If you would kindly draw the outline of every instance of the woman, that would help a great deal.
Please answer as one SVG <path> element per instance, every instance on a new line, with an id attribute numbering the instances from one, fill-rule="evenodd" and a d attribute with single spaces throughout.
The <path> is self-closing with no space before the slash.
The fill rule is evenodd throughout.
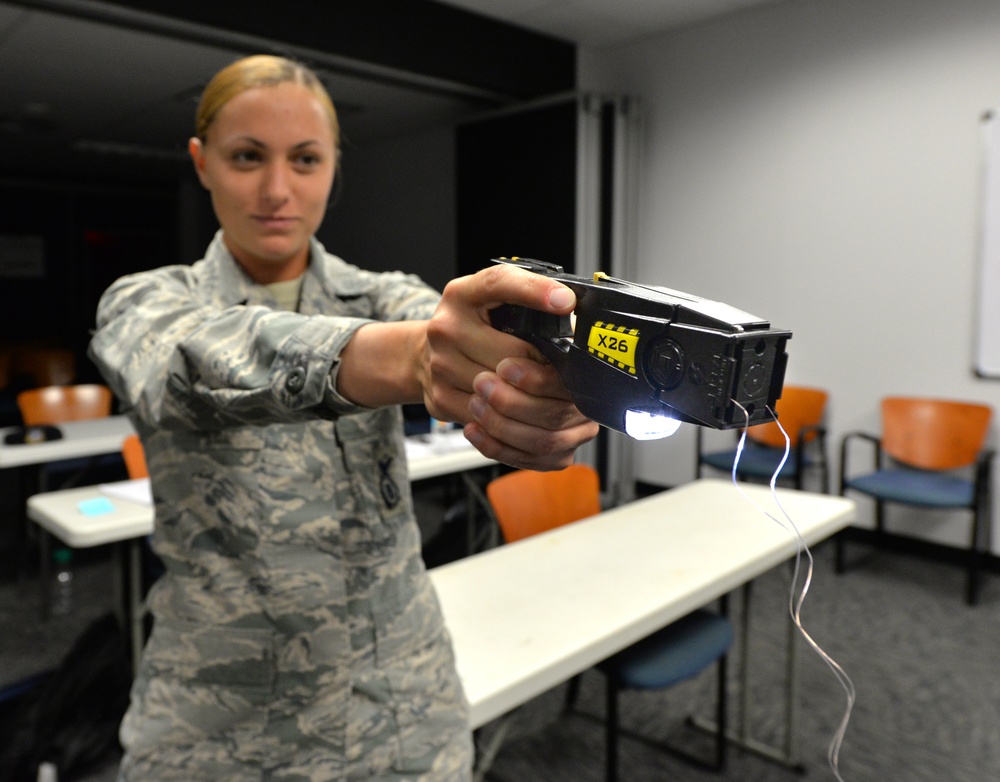
<path id="1" fill-rule="evenodd" d="M 156 506 L 154 545 L 167 570 L 147 601 L 155 619 L 122 728 L 123 780 L 466 780 L 473 760 L 466 707 L 436 597 L 423 567 L 407 478 L 399 404 L 422 401 L 436 418 L 463 422 L 467 438 L 488 457 L 538 469 L 561 468 L 597 429 L 574 408 L 557 377 L 525 343 L 491 329 L 487 311 L 505 301 L 562 314 L 574 308 L 572 291 L 538 275 L 500 266 L 450 283 L 442 297 L 411 275 L 366 273 L 325 252 L 313 236 L 322 219 L 338 165 L 338 126 L 333 104 L 312 72 L 286 59 L 258 55 L 222 69 L 205 88 L 189 150 L 198 176 L 210 193 L 221 228 L 203 259 L 191 266 L 168 267 L 123 278 L 105 292 L 90 353 L 134 421 L 145 447 Z"/>

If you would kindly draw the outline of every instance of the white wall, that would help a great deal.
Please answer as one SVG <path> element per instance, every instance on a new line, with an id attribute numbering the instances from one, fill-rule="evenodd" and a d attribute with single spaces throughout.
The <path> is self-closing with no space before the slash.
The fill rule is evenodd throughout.
<path id="1" fill-rule="evenodd" d="M 456 274 L 455 215 L 454 131 L 449 125 L 388 139 L 354 144 L 346 140 L 342 161 L 342 191 L 338 200 L 331 208 L 319 236 L 329 250 L 351 263 L 373 271 L 401 270 L 417 274 L 439 290 Z"/>
<path id="2" fill-rule="evenodd" d="M 972 370 L 977 276 L 977 238 L 981 156 L 980 115 L 1000 103 L 1000 3 L 988 0 L 793 0 L 629 45 L 581 52 L 581 87 L 636 94 L 644 106 L 644 137 L 636 265 L 639 281 L 665 285 L 734 304 L 793 332 L 787 382 L 830 389 L 831 456 L 835 457 L 842 433 L 854 429 L 878 430 L 877 403 L 884 394 L 899 393 L 985 401 L 1000 411 L 1000 382 L 977 379 Z M 694 478 L 693 433 L 687 426 L 672 440 L 635 446 L 636 479 L 670 485 Z M 942 542 L 965 542 L 967 526 L 956 517 L 919 514 L 920 535 Z"/>

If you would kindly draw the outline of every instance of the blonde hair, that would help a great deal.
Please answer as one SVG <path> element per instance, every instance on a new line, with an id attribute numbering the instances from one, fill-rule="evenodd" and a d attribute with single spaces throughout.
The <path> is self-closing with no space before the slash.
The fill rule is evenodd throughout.
<path id="1" fill-rule="evenodd" d="M 304 65 L 283 57 L 270 55 L 254 55 L 236 61 L 217 72 L 205 87 L 197 109 L 195 128 L 196 136 L 205 144 L 207 140 L 207 134 L 221 109 L 233 98 L 253 88 L 272 86 L 287 82 L 301 84 L 312 93 L 328 116 L 335 146 L 339 147 L 340 139 L 339 124 L 335 107 L 326 89 L 315 73 Z"/>

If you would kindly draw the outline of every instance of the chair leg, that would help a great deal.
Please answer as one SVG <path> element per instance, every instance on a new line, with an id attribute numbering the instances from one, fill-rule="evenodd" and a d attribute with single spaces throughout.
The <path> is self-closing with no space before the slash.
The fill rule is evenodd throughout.
<path id="1" fill-rule="evenodd" d="M 715 770 L 720 771 L 724 770 L 726 765 L 728 740 L 727 733 L 728 728 L 727 719 L 727 655 L 723 655 L 717 663 L 718 671 L 717 713 L 716 718 L 717 723 L 716 754 Z"/>
<path id="2" fill-rule="evenodd" d="M 978 603 L 979 581 L 980 549 L 979 541 L 980 533 L 980 519 L 978 510 L 974 512 L 973 519 L 967 576 L 966 601 L 968 605 L 973 606 Z"/>
<path id="3" fill-rule="evenodd" d="M 574 710 L 579 694 L 582 676 L 580 673 L 568 680 L 566 698 L 564 706 L 564 712 L 568 713 Z"/>
<path id="4" fill-rule="evenodd" d="M 606 782 L 617 782 L 618 774 L 618 739 L 619 727 L 618 722 L 619 718 L 618 711 L 618 688 L 617 684 L 612 676 L 608 676 L 606 686 Z"/>

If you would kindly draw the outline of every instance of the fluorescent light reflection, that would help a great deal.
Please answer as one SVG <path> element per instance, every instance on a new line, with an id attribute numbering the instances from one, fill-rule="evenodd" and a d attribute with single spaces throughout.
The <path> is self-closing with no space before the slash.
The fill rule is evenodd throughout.
<path id="1" fill-rule="evenodd" d="M 681 421 L 659 414 L 654 414 L 639 410 L 629 410 L 625 414 L 625 431 L 631 437 L 638 440 L 648 440 L 664 438 L 673 434 L 679 429 Z"/>

